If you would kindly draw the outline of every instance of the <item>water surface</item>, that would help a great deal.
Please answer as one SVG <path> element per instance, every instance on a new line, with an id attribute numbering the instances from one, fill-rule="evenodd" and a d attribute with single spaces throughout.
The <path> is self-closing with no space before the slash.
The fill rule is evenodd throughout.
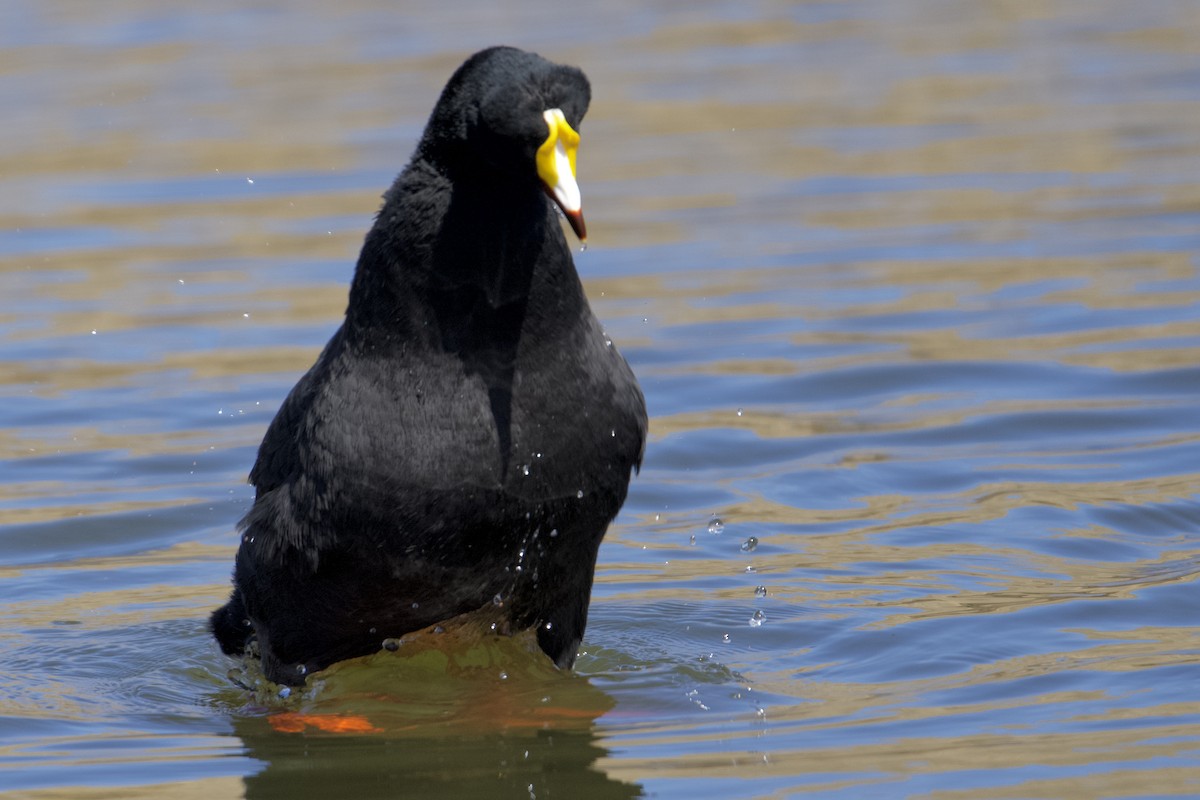
<path id="1" fill-rule="evenodd" d="M 136 0 L 110 3 L 16 0 L 0 10 L 0 287 L 0 796 L 43 798 L 426 796 L 433 797 L 1171 797 L 1200 793 L 1200 14 L 1190 2 L 1087 0 L 610 3 L 588 10 L 540 1 L 483 8 L 462 2 L 212 3 L 189 10 Z M 470 51 L 504 41 L 586 68 L 595 89 L 579 160 L 592 246 L 576 258 L 595 310 L 642 380 L 653 421 L 645 466 L 602 549 L 588 633 L 575 676 L 549 671 L 520 640 L 398 654 L 335 670 L 285 703 L 238 689 L 203 624 L 225 595 L 255 447 L 280 401 L 340 321 L 355 255 L 384 189 L 403 164 L 446 77 Z"/>

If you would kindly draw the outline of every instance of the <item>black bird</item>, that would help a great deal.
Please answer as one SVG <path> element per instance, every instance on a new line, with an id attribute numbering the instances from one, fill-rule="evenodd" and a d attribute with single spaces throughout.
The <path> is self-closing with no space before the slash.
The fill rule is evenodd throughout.
<path id="1" fill-rule="evenodd" d="M 250 477 L 256 500 L 242 521 L 231 600 L 211 615 L 211 629 L 226 654 L 241 654 L 255 638 L 266 676 L 293 686 L 336 661 L 378 651 L 384 641 L 483 608 L 502 609 L 504 628 L 535 629 L 540 648 L 561 668 L 571 667 L 584 631 L 599 543 L 626 496 L 631 471 L 640 468 L 647 426 L 644 398 L 631 371 L 590 310 L 553 204 L 561 208 L 580 240 L 586 237 L 575 174 L 576 132 L 590 102 L 590 86 L 583 72 L 513 48 L 496 46 L 473 55 L 455 72 L 439 98 L 412 159 L 391 186 L 359 256 L 344 321 L 313 365 L 292 390 L 267 430 Z"/>

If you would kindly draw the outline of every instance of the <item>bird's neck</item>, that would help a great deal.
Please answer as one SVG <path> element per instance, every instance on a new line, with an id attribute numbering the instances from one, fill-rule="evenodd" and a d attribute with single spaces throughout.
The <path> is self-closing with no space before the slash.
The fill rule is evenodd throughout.
<path id="1" fill-rule="evenodd" d="M 485 326 L 491 313 L 526 305 L 536 282 L 542 286 L 579 286 L 564 237 L 537 183 L 515 185 L 511 177 L 483 169 L 469 176 L 453 178 L 434 164 L 416 158 L 396 180 L 364 245 L 352 286 L 347 322 L 387 328 L 410 336 L 436 322 L 432 317 L 456 318 L 459 324 L 474 319 Z"/>
<path id="2" fill-rule="evenodd" d="M 534 184 L 514 186 L 507 176 L 479 174 L 455 182 L 442 220 L 441 231 L 432 250 L 427 276 L 429 288 L 439 291 L 482 292 L 489 306 L 495 308 L 523 301 L 528 295 L 535 267 L 546 262 L 543 254 L 562 236 L 557 227 L 551 228 L 546 199 Z"/>

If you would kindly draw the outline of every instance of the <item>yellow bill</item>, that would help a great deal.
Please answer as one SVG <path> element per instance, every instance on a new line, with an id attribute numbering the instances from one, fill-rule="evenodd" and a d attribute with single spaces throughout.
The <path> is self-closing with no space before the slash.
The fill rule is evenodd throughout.
<path id="1" fill-rule="evenodd" d="M 536 154 L 537 171 L 547 193 L 562 211 L 581 242 L 586 242 L 586 229 L 581 209 L 581 195 L 576 179 L 576 154 L 580 138 L 577 132 L 570 126 L 561 110 L 554 108 L 545 111 L 543 115 L 549 128 L 549 135 Z"/>

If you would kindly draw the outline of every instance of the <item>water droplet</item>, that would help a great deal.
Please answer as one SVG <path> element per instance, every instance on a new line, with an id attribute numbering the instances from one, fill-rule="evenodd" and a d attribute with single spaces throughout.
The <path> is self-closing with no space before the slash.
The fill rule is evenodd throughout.
<path id="1" fill-rule="evenodd" d="M 307 669 L 306 665 L 302 664 L 298 664 L 295 668 L 296 675 L 303 676 L 307 674 Z"/>
<path id="2" fill-rule="evenodd" d="M 725 643 L 730 643 L 731 639 L 730 634 L 726 633 L 722 635 L 722 641 Z"/>
<path id="3" fill-rule="evenodd" d="M 615 438 L 616 436 L 615 428 L 614 430 L 613 428 L 610 432 L 612 438 Z"/>
<path id="4" fill-rule="evenodd" d="M 759 542 L 756 537 L 751 536 L 744 542 L 742 544 L 740 548 L 743 552 L 753 552 L 757 547 Z"/>
<path id="5" fill-rule="evenodd" d="M 555 538 L 559 535 L 557 529 L 552 529 L 549 534 L 550 538 Z"/>
<path id="6" fill-rule="evenodd" d="M 707 529 L 710 534 L 721 534 L 724 529 L 724 522 L 719 517 L 713 516 L 708 524 Z"/>
<path id="7" fill-rule="evenodd" d="M 376 627 L 372 627 L 368 629 L 370 634 L 375 634 L 377 631 Z"/>
<path id="8" fill-rule="evenodd" d="M 507 673 L 505 671 L 501 671 L 499 674 L 499 678 L 502 680 L 506 680 L 508 677 Z"/>
<path id="9" fill-rule="evenodd" d="M 694 534 L 690 536 L 689 543 L 691 545 L 695 545 L 696 543 L 696 537 Z"/>
<path id="10" fill-rule="evenodd" d="M 581 242 L 579 252 L 586 252 L 588 247 L 587 243 L 585 242 Z"/>
<path id="11" fill-rule="evenodd" d="M 576 497 L 581 500 L 584 496 L 584 491 L 580 488 L 577 492 Z"/>
<path id="12" fill-rule="evenodd" d="M 419 602 L 414 601 L 411 605 L 411 608 L 415 610 L 419 608 L 420 606 Z"/>
<path id="13" fill-rule="evenodd" d="M 502 595 L 498 593 L 494 595 L 492 601 L 493 605 L 497 607 L 502 607 L 504 603 Z"/>
<path id="14" fill-rule="evenodd" d="M 442 634 L 446 631 L 442 625 L 436 625 L 433 629 L 433 633 L 438 634 Z"/>
<path id="15" fill-rule="evenodd" d="M 751 617 L 749 621 L 749 625 L 754 628 L 761 627 L 765 620 L 765 616 L 761 610 L 756 610 Z"/>
<path id="16" fill-rule="evenodd" d="M 388 638 L 383 640 L 382 645 L 383 649 L 391 652 L 395 652 L 399 649 L 401 642 L 398 638 Z"/>
<path id="17" fill-rule="evenodd" d="M 524 476 L 528 476 L 530 473 L 530 469 L 528 464 L 526 464 L 522 466 L 522 471 Z"/>
<path id="18" fill-rule="evenodd" d="M 547 621 L 544 625 L 544 629 L 547 630 L 551 630 L 552 628 L 553 623 L 551 621 Z"/>
<path id="19" fill-rule="evenodd" d="M 289 697 L 292 691 L 290 687 L 284 686 L 278 690 L 278 695 L 281 699 L 285 699 Z"/>
<path id="20" fill-rule="evenodd" d="M 743 408 L 739 407 L 736 412 L 736 413 L 738 417 L 742 417 L 743 415 Z"/>
<path id="21" fill-rule="evenodd" d="M 764 585 L 760 585 L 755 588 L 755 596 L 758 598 L 765 598 L 767 595 L 767 589 Z"/>
<path id="22" fill-rule="evenodd" d="M 746 574 L 747 573 L 756 573 L 757 571 L 756 567 L 752 565 L 748 565 L 745 569 Z"/>

